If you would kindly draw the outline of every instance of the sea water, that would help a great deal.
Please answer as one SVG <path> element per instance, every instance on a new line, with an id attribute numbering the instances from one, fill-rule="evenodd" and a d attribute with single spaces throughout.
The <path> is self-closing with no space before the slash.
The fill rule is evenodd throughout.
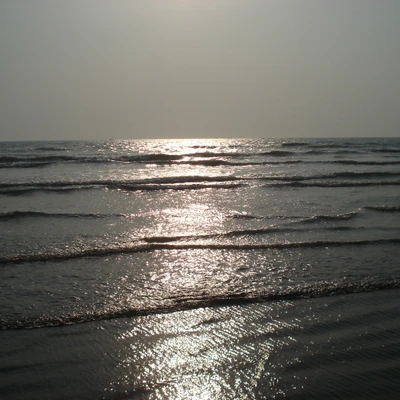
<path id="1" fill-rule="evenodd" d="M 400 391 L 400 261 L 400 139 L 347 139 L 329 139 L 113 140 L 101 142 L 0 142 L 0 395 L 2 399 L 328 399 L 395 398 Z"/>

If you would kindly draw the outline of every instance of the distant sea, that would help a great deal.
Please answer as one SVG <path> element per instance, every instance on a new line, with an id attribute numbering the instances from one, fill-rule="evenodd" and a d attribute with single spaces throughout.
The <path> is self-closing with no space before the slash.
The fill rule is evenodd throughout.
<path id="1" fill-rule="evenodd" d="M 0 396 L 1 400 L 40 399 L 216 399 L 398 399 L 400 385 L 400 139 L 345 139 L 112 140 L 108 141 L 0 142 Z"/>

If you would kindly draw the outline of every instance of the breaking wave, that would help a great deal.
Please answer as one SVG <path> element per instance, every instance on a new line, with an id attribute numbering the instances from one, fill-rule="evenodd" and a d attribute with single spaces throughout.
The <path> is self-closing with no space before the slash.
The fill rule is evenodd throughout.
<path id="1" fill-rule="evenodd" d="M 280 160 L 279 161 L 270 159 L 266 161 L 250 161 L 247 155 L 241 155 L 242 161 L 232 161 L 228 160 L 226 155 L 215 158 L 185 159 L 179 156 L 177 159 L 165 158 L 159 159 L 155 158 L 147 160 L 135 160 L 127 158 L 124 160 L 114 159 L 101 159 L 69 160 L 74 163 L 93 164 L 133 163 L 168 165 L 187 165 L 212 167 L 225 166 L 232 166 L 281 165 L 304 164 L 320 164 L 361 165 L 381 166 L 388 165 L 400 165 L 400 161 L 392 160 L 385 161 L 339 160 L 306 160 L 302 159 Z M 0 169 L 5 168 L 43 168 L 55 164 L 55 161 L 30 162 L 26 161 L 13 161 L 11 162 L 0 162 Z"/>
<path id="2" fill-rule="evenodd" d="M 271 301 L 292 301 L 304 299 L 328 297 L 340 295 L 347 295 L 400 288 L 400 281 L 397 277 L 384 280 L 369 278 L 361 281 L 347 282 L 318 282 L 308 285 L 274 289 L 268 288 L 256 292 L 252 291 L 230 292 L 216 294 L 203 292 L 187 294 L 160 299 L 155 305 L 153 301 L 149 301 L 150 305 L 141 304 L 127 308 L 118 308 L 114 305 L 105 309 L 52 316 L 44 316 L 37 318 L 22 318 L 18 320 L 0 320 L 0 330 L 8 330 L 42 328 L 59 327 L 91 322 L 134 317 L 155 314 L 168 313 L 206 307 L 219 307 Z"/>
<path id="3" fill-rule="evenodd" d="M 22 194 L 37 191 L 58 191 L 103 188 L 137 191 L 140 190 L 183 190 L 213 188 L 226 188 L 230 189 L 240 187 L 247 184 L 244 182 L 271 181 L 267 186 L 291 186 L 295 187 L 302 186 L 337 187 L 391 185 L 400 185 L 400 180 L 393 179 L 400 176 L 400 172 L 393 171 L 383 172 L 352 172 L 348 171 L 328 174 L 317 174 L 306 176 L 290 176 L 280 175 L 240 177 L 231 175 L 219 176 L 179 176 L 119 181 L 115 180 L 65 181 L 41 182 L 0 183 L 0 194 Z"/>
<path id="4" fill-rule="evenodd" d="M 244 179 L 231 176 L 217 176 L 213 177 L 207 176 L 178 176 L 176 177 L 159 178 L 123 181 L 108 180 L 78 181 L 61 181 L 47 182 L 25 183 L 6 183 L 0 184 L 0 194 L 22 194 L 37 191 L 74 191 L 84 189 L 91 189 L 102 188 L 126 190 L 160 190 L 164 189 L 175 190 L 198 189 L 211 188 L 235 188 L 241 186 L 241 184 L 231 182 L 237 182 Z"/>
<path id="5" fill-rule="evenodd" d="M 366 246 L 371 245 L 394 244 L 400 243 L 400 238 L 362 240 L 344 241 L 331 241 L 327 240 L 295 242 L 258 243 L 246 243 L 242 244 L 224 243 L 202 243 L 190 242 L 190 240 L 203 239 L 216 236 L 221 237 L 237 236 L 238 235 L 268 233 L 268 230 L 262 229 L 250 231 L 236 231 L 218 235 L 208 235 L 193 237 L 165 237 L 147 238 L 130 243 L 132 244 L 114 245 L 72 250 L 61 249 L 30 254 L 24 254 L 4 256 L 0 256 L 0 264 L 5 265 L 38 262 L 59 261 L 89 257 L 103 257 L 118 254 L 132 254 L 142 252 L 150 252 L 158 250 L 190 250 L 194 249 L 219 250 L 251 250 L 274 249 L 315 248 L 346 246 Z M 178 243 L 182 240 L 188 240 L 188 242 Z"/>
<path id="6" fill-rule="evenodd" d="M 400 205 L 367 205 L 359 208 L 358 210 L 342 214 L 322 215 L 305 216 L 297 215 L 257 215 L 246 212 L 233 211 L 224 216 L 229 219 L 268 220 L 284 220 L 293 221 L 297 223 L 306 223 L 315 222 L 334 221 L 349 220 L 360 215 L 362 210 L 384 212 L 388 213 L 400 211 Z M 105 214 L 97 213 L 53 213 L 28 210 L 14 210 L 16 211 L 0 212 L 0 220 L 7 220 L 27 218 L 91 218 L 95 219 L 119 217 L 129 218 L 133 216 L 140 216 L 140 214 L 132 214 L 110 213 Z M 287 228 L 268 227 L 260 231 L 280 231 Z M 249 234 L 256 233 L 260 230 L 247 230 L 245 231 L 232 231 Z M 226 235 L 231 233 L 208 235 L 207 237 Z M 198 234 L 196 237 L 205 237 Z M 184 238 L 184 236 L 178 238 Z"/>
<path id="7" fill-rule="evenodd" d="M 352 219 L 358 215 L 358 212 L 352 212 L 350 213 L 334 215 L 317 215 L 303 220 L 303 222 L 312 222 L 327 221 L 348 220 Z"/>

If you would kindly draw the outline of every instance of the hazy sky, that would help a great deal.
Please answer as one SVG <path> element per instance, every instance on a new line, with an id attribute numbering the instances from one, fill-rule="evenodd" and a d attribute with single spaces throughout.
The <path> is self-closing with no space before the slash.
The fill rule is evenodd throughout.
<path id="1" fill-rule="evenodd" d="M 241 137 L 400 136 L 400 0 L 77 0 L 0 0 L 0 140 L 141 138 L 162 137 Z"/>

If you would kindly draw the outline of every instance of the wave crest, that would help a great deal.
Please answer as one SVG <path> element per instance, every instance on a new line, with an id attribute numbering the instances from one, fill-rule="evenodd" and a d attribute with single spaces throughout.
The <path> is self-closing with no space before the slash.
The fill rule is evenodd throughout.
<path id="1" fill-rule="evenodd" d="M 400 278 L 391 278 L 384 280 L 369 278 L 361 281 L 345 282 L 318 282 L 308 285 L 274 289 L 268 288 L 259 291 L 247 292 L 220 293 L 216 294 L 198 293 L 176 296 L 162 299 L 155 305 L 153 301 L 147 308 L 144 304 L 127 308 L 118 308 L 112 305 L 107 309 L 85 312 L 76 312 L 71 314 L 52 316 L 44 316 L 37 318 L 24 318 L 12 321 L 0 320 L 0 330 L 7 330 L 59 327 L 97 321 L 136 317 L 145 315 L 167 313 L 207 307 L 219 307 L 271 301 L 294 301 L 303 299 L 327 297 L 341 295 L 347 295 L 400 288 Z"/>
<path id="2" fill-rule="evenodd" d="M 318 241 L 292 242 L 281 242 L 253 244 L 209 243 L 180 243 L 179 241 L 183 239 L 190 240 L 191 237 L 156 237 L 137 241 L 130 244 L 97 247 L 81 249 L 77 249 L 72 251 L 58 250 L 38 253 L 10 255 L 0 257 L 0 265 L 55 261 L 60 261 L 79 258 L 90 257 L 103 257 L 118 254 L 131 254 L 141 252 L 149 252 L 159 250 L 190 250 L 194 249 L 215 250 L 251 250 L 274 249 L 311 248 L 316 248 L 346 246 L 366 246 L 371 245 L 394 244 L 400 243 L 400 238 L 374 239 L 369 240 L 337 241 L 322 240 Z M 232 236 L 248 234 L 248 231 L 236 231 L 225 234 L 225 236 Z M 269 232 L 264 229 L 252 231 L 252 234 L 263 233 Z M 206 238 L 213 235 L 201 235 L 195 238 Z"/>

